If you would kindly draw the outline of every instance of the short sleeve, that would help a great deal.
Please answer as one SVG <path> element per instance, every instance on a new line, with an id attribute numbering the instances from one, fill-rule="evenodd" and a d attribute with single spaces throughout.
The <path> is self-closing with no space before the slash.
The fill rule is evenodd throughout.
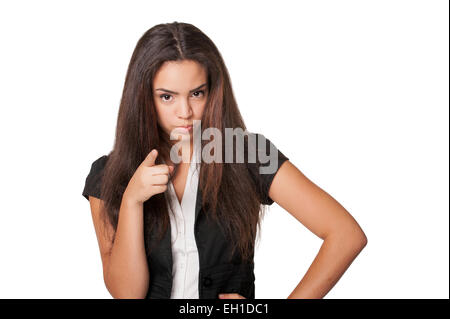
<path id="1" fill-rule="evenodd" d="M 270 205 L 274 202 L 268 195 L 270 187 L 275 176 L 282 164 L 290 158 L 285 155 L 268 139 L 264 135 L 257 133 L 251 133 L 248 135 L 253 135 L 253 142 L 249 142 L 250 146 L 248 151 L 251 152 L 252 145 L 256 150 L 255 155 L 256 161 L 251 162 L 250 158 L 246 161 L 249 172 L 254 181 L 261 200 L 261 204 Z"/>
<path id="2" fill-rule="evenodd" d="M 100 199 L 101 181 L 103 174 L 103 170 L 105 166 L 107 159 L 107 155 L 103 155 L 92 163 L 91 166 L 90 171 L 85 180 L 85 185 L 82 194 L 89 201 L 89 195 Z"/>

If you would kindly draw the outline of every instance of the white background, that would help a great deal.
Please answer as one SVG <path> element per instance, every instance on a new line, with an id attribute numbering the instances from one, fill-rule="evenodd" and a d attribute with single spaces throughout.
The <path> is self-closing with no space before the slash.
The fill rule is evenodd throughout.
<path id="1" fill-rule="evenodd" d="M 118 109 L 126 72 L 133 49 L 142 34 L 156 24 L 177 21 L 195 24 L 213 40 L 221 52 L 229 70 L 235 95 L 248 129 L 265 135 L 308 177 L 342 204 L 358 222 L 368 237 L 368 244 L 325 298 L 449 298 L 449 184 L 448 176 L 449 90 L 448 1 L 226 1 L 164 1 L 10 1 L 0 3 L 0 115 L 2 198 L 0 213 L 0 298 L 111 298 L 103 283 L 101 261 L 88 201 L 81 194 L 91 163 L 112 149 Z M 274 202 L 265 218 L 255 257 L 256 298 L 286 298 L 299 282 L 318 252 L 322 241 Z"/>

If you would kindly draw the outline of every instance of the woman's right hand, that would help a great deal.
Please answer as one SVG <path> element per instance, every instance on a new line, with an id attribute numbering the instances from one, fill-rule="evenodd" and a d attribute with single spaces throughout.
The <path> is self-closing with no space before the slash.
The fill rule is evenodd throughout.
<path id="1" fill-rule="evenodd" d="M 158 150 L 154 149 L 146 156 L 144 160 L 136 170 L 128 184 L 123 195 L 123 198 L 134 203 L 142 204 L 152 196 L 156 194 L 164 192 L 166 190 L 169 179 L 169 175 L 173 173 L 174 167 L 164 164 L 155 165 L 155 161 L 158 154 Z"/>

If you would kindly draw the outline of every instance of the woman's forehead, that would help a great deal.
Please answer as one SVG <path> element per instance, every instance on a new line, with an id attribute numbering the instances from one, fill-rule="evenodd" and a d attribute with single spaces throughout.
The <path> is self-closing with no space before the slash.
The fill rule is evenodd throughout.
<path id="1" fill-rule="evenodd" d="M 206 71 L 202 65 L 195 61 L 189 60 L 184 60 L 182 61 L 168 61 L 164 63 L 156 73 L 153 83 L 155 89 L 162 88 L 178 92 L 188 91 L 204 83 L 207 77 Z"/>

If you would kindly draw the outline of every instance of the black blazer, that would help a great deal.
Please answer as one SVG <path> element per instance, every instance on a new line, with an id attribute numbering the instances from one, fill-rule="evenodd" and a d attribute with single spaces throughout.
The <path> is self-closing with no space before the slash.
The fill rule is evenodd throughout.
<path id="1" fill-rule="evenodd" d="M 206 218 L 201 203 L 201 192 L 200 187 L 197 192 L 194 229 L 199 258 L 199 299 L 217 299 L 219 293 L 237 293 L 248 299 L 255 299 L 255 287 L 254 262 L 248 263 L 242 263 L 238 255 L 230 261 L 226 256 L 230 256 L 231 248 L 230 242 L 226 239 L 218 225 L 214 222 Z M 162 240 L 151 252 L 147 259 L 151 278 L 146 298 L 169 299 L 171 294 L 172 284 L 172 269 L 171 230 L 169 226 Z M 279 168 L 288 158 L 266 138 L 266 151 L 271 147 L 276 149 L 278 160 L 276 171 L 272 174 L 259 174 L 260 163 L 246 163 L 254 182 L 261 199 L 261 204 L 270 205 L 274 202 L 268 195 L 269 188 L 275 175 Z M 100 187 L 102 172 L 108 157 L 103 155 L 92 163 L 90 171 L 86 179 L 82 194 L 87 200 L 89 195 L 100 198 Z M 145 248 L 156 239 L 156 234 L 154 238 L 149 238 Z M 251 134 L 262 135 L 257 133 L 249 133 Z M 254 250 L 251 255 L 253 260 Z"/>

